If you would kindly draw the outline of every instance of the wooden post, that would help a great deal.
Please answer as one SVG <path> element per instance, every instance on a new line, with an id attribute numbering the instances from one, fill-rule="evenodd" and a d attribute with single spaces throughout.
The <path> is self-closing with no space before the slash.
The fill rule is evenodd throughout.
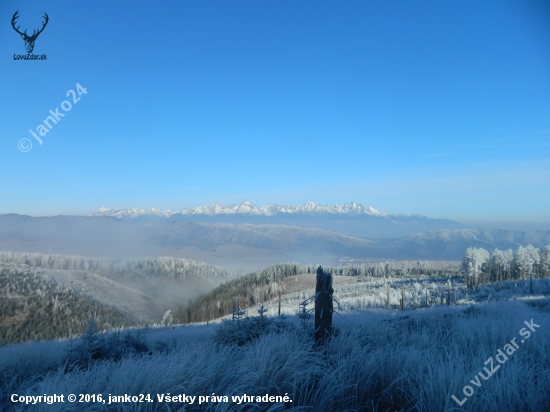
<path id="1" fill-rule="evenodd" d="M 281 287 L 279 284 L 278 289 L 278 316 L 281 316 Z"/>
<path id="2" fill-rule="evenodd" d="M 314 338 L 317 345 L 322 345 L 332 335 L 332 322 L 333 304 L 332 295 L 334 291 L 332 287 L 332 274 L 324 272 L 321 266 L 317 269 L 316 286 L 315 311 L 315 327 Z"/>
<path id="3" fill-rule="evenodd" d="M 405 298 L 404 289 L 402 286 L 401 291 L 401 297 L 400 310 L 403 311 L 404 311 L 405 303 Z"/>

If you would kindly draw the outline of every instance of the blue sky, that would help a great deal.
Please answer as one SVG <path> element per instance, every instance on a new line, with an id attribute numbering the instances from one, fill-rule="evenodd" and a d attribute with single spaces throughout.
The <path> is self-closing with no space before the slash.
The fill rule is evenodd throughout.
<path id="1" fill-rule="evenodd" d="M 260 206 L 271 203 L 288 204 L 362 202 L 389 213 L 415 213 L 479 224 L 550 223 L 550 7 L 545 1 L 202 1 L 95 1 L 0 2 L 1 115 L 0 144 L 0 212 L 36 215 L 83 214 L 99 208 L 154 207 L 171 210 L 217 202 L 231 204 L 249 200 Z M 31 32 L 41 26 L 43 12 L 49 13 L 49 23 L 36 41 L 33 54 L 47 54 L 47 61 L 14 61 L 14 54 L 25 54 L 24 42 L 9 24 L 16 10 L 20 11 L 17 24 Z M 65 116 L 38 141 L 31 134 L 57 107 Z M 77 83 L 88 89 L 67 113 L 59 107 Z M 28 137 L 33 149 L 24 153 L 18 149 L 18 141 Z"/>

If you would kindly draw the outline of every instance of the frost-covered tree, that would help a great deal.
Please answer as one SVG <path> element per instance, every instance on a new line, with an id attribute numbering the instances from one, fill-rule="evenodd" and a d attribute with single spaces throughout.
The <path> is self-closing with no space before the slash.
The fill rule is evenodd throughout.
<path id="1" fill-rule="evenodd" d="M 524 280 L 527 277 L 532 277 L 535 271 L 537 266 L 540 262 L 540 257 L 539 250 L 535 248 L 530 243 L 527 247 L 520 246 L 516 252 L 515 261 L 520 275 Z"/>
<path id="2" fill-rule="evenodd" d="M 235 299 L 234 301 L 233 312 L 232 316 L 233 314 L 232 320 L 235 321 L 236 319 L 237 323 L 240 323 L 247 315 L 247 311 L 242 309 L 241 308 L 240 303 L 240 299 Z"/>
<path id="3" fill-rule="evenodd" d="M 302 322 L 302 327 L 305 331 L 307 327 L 307 321 L 312 317 L 312 313 L 315 309 L 307 309 L 307 305 L 313 301 L 314 297 L 311 298 L 307 299 L 299 303 L 299 310 L 298 317 Z"/>
<path id="4" fill-rule="evenodd" d="M 512 277 L 513 264 L 514 260 L 514 255 L 512 249 L 507 249 L 507 250 L 503 252 L 504 260 L 504 264 L 503 268 L 504 274 L 504 278 L 509 281 Z"/>
<path id="5" fill-rule="evenodd" d="M 162 320 L 161 323 L 162 326 L 167 326 L 171 325 L 173 321 L 173 317 L 171 313 L 171 310 L 167 310 L 164 315 Z"/>
<path id="6" fill-rule="evenodd" d="M 502 276 L 504 264 L 505 264 L 504 257 L 504 253 L 500 250 L 495 248 L 495 250 L 491 253 L 490 258 L 491 266 L 494 272 L 494 276 L 495 280 L 500 281 L 502 280 Z"/>
<path id="7" fill-rule="evenodd" d="M 475 286 L 479 283 L 479 279 L 482 272 L 484 266 L 489 259 L 489 253 L 485 249 L 479 248 L 475 248 L 469 247 L 466 251 L 463 260 L 463 268 L 466 273 L 466 280 L 470 287 Z"/>
<path id="8" fill-rule="evenodd" d="M 539 250 L 535 248 L 530 244 L 526 247 L 519 247 L 516 253 L 516 264 L 520 273 L 520 276 L 525 280 L 528 276 L 530 280 L 530 293 L 533 294 L 532 284 L 532 280 L 536 270 L 539 265 L 540 261 L 540 257 Z"/>
<path id="9" fill-rule="evenodd" d="M 81 366 L 88 364 L 93 359 L 97 358 L 98 351 L 103 342 L 99 333 L 100 331 L 96 325 L 96 321 L 93 317 L 88 320 L 88 326 L 81 338 L 80 344 L 75 346 L 71 343 L 68 348 L 69 354 L 69 359 L 71 363 Z"/>
<path id="10" fill-rule="evenodd" d="M 541 276 L 546 277 L 548 277 L 550 273 L 550 245 L 547 245 L 543 248 L 541 248 L 540 259 L 542 260 L 540 261 L 541 267 Z"/>

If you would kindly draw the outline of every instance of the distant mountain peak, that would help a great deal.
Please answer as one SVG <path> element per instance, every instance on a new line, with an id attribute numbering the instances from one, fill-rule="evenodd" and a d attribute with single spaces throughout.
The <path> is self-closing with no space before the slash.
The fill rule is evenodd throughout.
<path id="1" fill-rule="evenodd" d="M 119 218 L 135 218 L 141 216 L 146 216 L 169 217 L 174 214 L 187 215 L 204 215 L 208 216 L 221 215 L 239 215 L 262 216 L 289 215 L 367 215 L 385 218 L 389 216 L 387 213 L 379 211 L 372 207 L 359 203 L 352 202 L 334 206 L 317 204 L 313 202 L 308 202 L 304 204 L 295 206 L 272 204 L 266 205 L 259 208 L 250 201 L 246 200 L 241 203 L 242 204 L 227 206 L 217 202 L 212 205 L 201 206 L 175 211 L 168 210 L 162 211 L 156 207 L 147 210 L 139 208 L 117 209 L 111 209 L 103 207 L 94 212 L 87 214 L 87 216 L 109 216 Z"/>
<path id="2" fill-rule="evenodd" d="M 120 218 L 135 218 L 144 215 L 157 216 L 168 217 L 174 213 L 169 210 L 163 212 L 159 209 L 155 207 L 148 210 L 143 209 L 139 208 L 117 209 L 110 209 L 105 207 L 101 207 L 101 208 L 94 212 L 88 214 L 85 216 L 106 216 Z"/>

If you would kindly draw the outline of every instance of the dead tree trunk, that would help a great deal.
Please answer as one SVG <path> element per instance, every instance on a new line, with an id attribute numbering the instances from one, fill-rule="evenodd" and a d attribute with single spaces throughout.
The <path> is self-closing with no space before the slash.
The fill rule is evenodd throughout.
<path id="1" fill-rule="evenodd" d="M 321 266 L 317 269 L 316 286 L 315 311 L 315 327 L 314 338 L 317 345 L 323 345 L 326 340 L 329 339 L 332 333 L 332 325 L 333 303 L 332 295 L 334 291 L 332 287 L 332 274 L 324 272 Z"/>
<path id="2" fill-rule="evenodd" d="M 281 316 L 281 294 L 280 285 L 278 288 L 278 316 Z"/>

